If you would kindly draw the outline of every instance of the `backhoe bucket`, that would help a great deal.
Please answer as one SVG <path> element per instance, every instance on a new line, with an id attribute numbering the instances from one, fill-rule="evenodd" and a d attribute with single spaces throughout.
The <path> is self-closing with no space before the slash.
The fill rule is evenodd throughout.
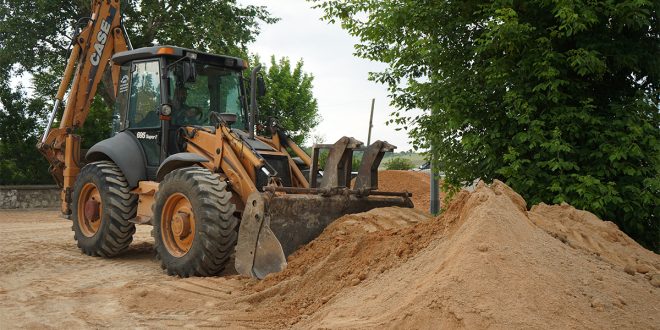
<path id="1" fill-rule="evenodd" d="M 235 259 L 235 267 L 239 274 L 262 279 L 268 274 L 282 271 L 287 266 L 286 257 L 300 247 L 316 238 L 332 222 L 343 215 L 368 211 L 374 208 L 394 206 L 405 207 L 413 207 L 407 193 L 372 192 L 370 196 L 360 196 L 358 191 L 343 189 L 330 190 L 295 188 L 272 188 L 270 192 L 260 193 L 256 192 L 250 195 L 241 221 Z"/>

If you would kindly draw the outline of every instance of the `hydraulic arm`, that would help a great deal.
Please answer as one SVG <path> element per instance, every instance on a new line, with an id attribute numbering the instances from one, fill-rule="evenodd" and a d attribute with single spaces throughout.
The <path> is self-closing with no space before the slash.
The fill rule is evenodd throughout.
<path id="1" fill-rule="evenodd" d="M 72 212 L 69 208 L 72 187 L 80 168 L 80 136 L 75 134 L 76 130 L 83 125 L 88 115 L 91 102 L 96 94 L 97 88 L 113 54 L 126 50 L 131 46 L 121 22 L 120 0 L 93 0 L 92 5 L 92 14 L 84 28 L 73 37 L 71 51 L 63 78 L 60 84 L 44 135 L 37 147 L 50 163 L 49 170 L 57 183 L 61 188 L 62 211 L 66 216 Z M 64 107 L 64 111 L 57 128 L 52 128 L 55 117 L 63 101 L 67 90 L 69 90 Z M 113 65 L 111 72 L 114 95 L 116 95 L 118 84 L 119 68 Z"/>

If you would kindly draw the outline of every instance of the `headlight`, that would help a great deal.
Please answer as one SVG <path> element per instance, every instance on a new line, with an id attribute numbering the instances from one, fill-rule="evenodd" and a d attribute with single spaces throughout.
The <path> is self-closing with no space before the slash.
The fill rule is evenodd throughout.
<path id="1" fill-rule="evenodd" d="M 166 104 L 161 107 L 161 114 L 165 116 L 167 116 L 171 115 L 172 111 L 172 107 L 169 105 Z"/>

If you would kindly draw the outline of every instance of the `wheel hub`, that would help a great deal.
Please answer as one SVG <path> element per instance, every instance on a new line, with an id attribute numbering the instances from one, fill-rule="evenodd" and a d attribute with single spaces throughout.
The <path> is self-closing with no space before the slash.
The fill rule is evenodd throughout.
<path id="1" fill-rule="evenodd" d="M 77 211 L 77 220 L 82 233 L 85 237 L 93 237 L 98 232 L 102 222 L 103 207 L 101 197 L 100 191 L 93 182 L 89 182 L 83 185 L 78 195 Z"/>
<path id="2" fill-rule="evenodd" d="M 195 215 L 193 211 L 192 205 L 186 196 L 181 193 L 175 193 L 168 197 L 163 207 L 160 222 L 161 237 L 166 248 L 173 257 L 181 257 L 186 255 L 191 248 L 193 244 L 195 236 Z"/>
<path id="3" fill-rule="evenodd" d="M 100 204 L 97 200 L 90 199 L 85 203 L 84 210 L 84 215 L 86 220 L 89 221 L 94 222 L 99 220 L 100 218 Z"/>
<path id="4" fill-rule="evenodd" d="M 172 230 L 173 234 L 177 235 L 180 239 L 184 239 L 190 234 L 191 230 L 190 215 L 185 212 L 179 211 L 174 215 L 172 223 Z"/>

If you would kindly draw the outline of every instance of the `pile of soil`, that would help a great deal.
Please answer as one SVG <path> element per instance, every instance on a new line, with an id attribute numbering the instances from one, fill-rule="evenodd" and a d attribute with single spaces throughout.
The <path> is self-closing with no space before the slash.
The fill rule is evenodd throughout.
<path id="1" fill-rule="evenodd" d="M 642 248 L 610 223 L 566 205 L 537 205 L 527 212 L 525 201 L 501 182 L 489 186 L 479 185 L 474 193 L 460 192 L 439 218 L 432 218 L 425 210 L 387 208 L 346 216 L 334 222 L 314 241 L 292 255 L 285 271 L 259 281 L 235 275 L 183 278 L 169 276 L 160 269 L 154 255 L 150 227 L 139 226 L 127 251 L 113 259 L 91 258 L 81 253 L 73 241 L 70 221 L 59 218 L 57 211 L 0 211 L 0 235 L 12 244 L 0 244 L 0 327 L 44 329 L 56 324 L 63 328 L 322 328 L 505 328 L 629 328 L 658 329 L 660 324 L 660 256 Z"/>
<path id="2" fill-rule="evenodd" d="M 264 281 L 247 283 L 246 289 L 257 291 L 246 298 L 252 306 L 282 317 L 279 325 L 322 328 L 345 327 L 369 328 L 383 326 L 407 328 L 485 327 L 542 328 L 551 327 L 568 328 L 657 328 L 660 323 L 660 272 L 660 256 L 642 248 L 611 224 L 567 205 L 559 206 L 538 205 L 527 212 L 525 199 L 497 180 L 490 187 L 480 183 L 474 192 L 461 191 L 440 217 L 432 218 L 417 210 L 387 208 L 343 217 L 327 228 L 322 235 L 290 257 L 288 267 L 284 272 L 267 277 Z"/>
<path id="3" fill-rule="evenodd" d="M 641 247 L 638 243 L 619 230 L 613 222 L 601 220 L 590 212 L 576 209 L 568 204 L 556 205 L 547 205 L 543 203 L 532 207 L 529 217 L 536 225 L 566 244 L 572 247 L 594 255 L 605 260 L 614 265 L 625 268 L 629 272 L 633 270 L 639 273 L 646 274 L 654 270 L 660 269 L 658 255 Z"/>
<path id="4" fill-rule="evenodd" d="M 379 171 L 379 190 L 384 191 L 406 191 L 412 193 L 412 200 L 415 208 L 424 211 L 429 212 L 430 208 L 430 174 L 425 172 L 394 170 L 387 170 L 383 171 Z M 441 193 L 440 199 L 441 203 L 444 198 L 444 194 Z"/>

